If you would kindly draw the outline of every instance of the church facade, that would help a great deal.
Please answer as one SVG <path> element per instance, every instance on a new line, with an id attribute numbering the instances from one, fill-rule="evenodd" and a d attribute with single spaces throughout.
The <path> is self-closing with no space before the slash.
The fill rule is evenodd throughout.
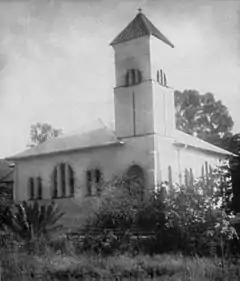
<path id="1" fill-rule="evenodd" d="M 174 46 L 148 19 L 143 13 L 139 12 L 136 16 L 127 26 L 112 42 L 115 58 L 115 71 L 116 83 L 114 91 L 115 130 L 111 130 L 103 125 L 89 132 L 59 137 L 27 150 L 8 159 L 15 162 L 14 195 L 15 202 L 20 202 L 24 200 L 36 200 L 47 201 L 53 198 L 70 210 L 75 208 L 83 198 L 94 196 L 99 193 L 98 184 L 101 180 L 108 181 L 115 175 L 122 175 L 127 172 L 144 175 L 147 187 L 156 188 L 164 181 L 182 183 L 186 170 L 194 177 L 208 174 L 208 170 L 231 153 L 194 137 L 177 130 L 175 124 L 174 91 L 168 84 L 167 77 L 165 71 L 164 58 L 174 52 Z M 76 205 L 76 196 L 79 200 Z"/>

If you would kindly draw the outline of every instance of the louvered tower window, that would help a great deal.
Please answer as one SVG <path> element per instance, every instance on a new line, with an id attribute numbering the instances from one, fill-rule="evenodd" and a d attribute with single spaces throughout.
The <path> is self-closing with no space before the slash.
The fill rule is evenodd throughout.
<path id="1" fill-rule="evenodd" d="M 163 71 L 162 69 L 161 69 L 157 71 L 157 82 L 161 84 L 161 85 L 166 87 L 167 86 L 167 82 L 166 75 Z"/>
<path id="2" fill-rule="evenodd" d="M 131 86 L 139 84 L 142 82 L 142 75 L 140 70 L 136 69 L 131 69 L 127 71 L 125 78 L 125 86 Z"/>

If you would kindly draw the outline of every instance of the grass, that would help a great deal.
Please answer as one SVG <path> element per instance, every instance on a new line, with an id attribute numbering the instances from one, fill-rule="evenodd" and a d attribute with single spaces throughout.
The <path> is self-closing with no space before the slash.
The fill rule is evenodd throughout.
<path id="1" fill-rule="evenodd" d="M 84 254 L 76 256 L 72 255 L 57 254 L 51 253 L 45 256 L 31 256 L 24 254 L 19 254 L 8 253 L 2 261 L 2 280 L 12 281 L 15 280 L 25 281 L 46 280 L 64 280 L 68 281 L 81 280 L 144 280 L 199 281 L 230 281 L 240 280 L 240 269 L 239 265 L 232 265 L 228 267 L 228 272 L 222 274 L 218 260 L 205 258 L 197 258 L 184 257 L 180 255 L 160 255 L 152 256 L 140 255 L 133 257 L 126 255 L 111 256 L 106 258 Z"/>

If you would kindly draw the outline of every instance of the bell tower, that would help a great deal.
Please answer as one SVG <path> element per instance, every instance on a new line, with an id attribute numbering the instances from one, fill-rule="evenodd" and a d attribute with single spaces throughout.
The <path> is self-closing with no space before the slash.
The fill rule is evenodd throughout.
<path id="1" fill-rule="evenodd" d="M 153 134 L 159 134 L 165 136 L 170 136 L 175 129 L 175 120 L 174 99 L 173 90 L 167 85 L 167 77 L 164 68 L 167 56 L 171 55 L 173 45 L 148 19 L 139 8 L 138 14 L 116 38 L 111 43 L 115 53 L 115 71 L 116 85 L 114 89 L 115 123 L 116 133 L 118 137 L 123 138 L 135 137 Z"/>

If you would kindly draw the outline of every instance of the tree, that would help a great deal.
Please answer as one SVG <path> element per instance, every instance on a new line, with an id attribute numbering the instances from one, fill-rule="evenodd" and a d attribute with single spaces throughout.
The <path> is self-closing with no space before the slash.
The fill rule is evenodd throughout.
<path id="1" fill-rule="evenodd" d="M 30 133 L 31 142 L 33 143 L 29 146 L 35 146 L 40 144 L 50 139 L 58 137 L 62 132 L 62 130 L 53 128 L 52 126 L 46 123 L 39 123 L 39 122 L 31 126 Z"/>
<path id="2" fill-rule="evenodd" d="M 233 121 L 230 115 L 226 106 L 222 104 L 221 100 L 215 100 L 213 93 L 208 93 L 201 95 L 198 91 L 194 90 L 184 90 L 183 92 L 175 91 L 176 124 L 176 128 L 188 134 L 196 136 L 202 139 L 211 143 L 222 147 L 227 149 L 227 143 L 226 139 L 229 139 L 232 135 L 231 131 L 233 126 Z"/>

